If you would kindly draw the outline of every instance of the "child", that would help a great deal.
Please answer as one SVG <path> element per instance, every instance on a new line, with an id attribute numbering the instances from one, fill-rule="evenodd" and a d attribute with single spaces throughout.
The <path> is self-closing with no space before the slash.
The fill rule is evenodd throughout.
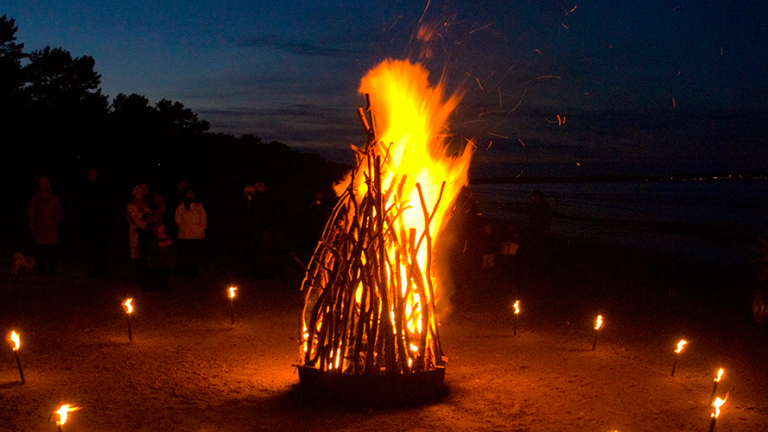
<path id="1" fill-rule="evenodd" d="M 152 235 L 149 240 L 147 247 L 147 265 L 149 272 L 149 279 L 147 289 L 149 291 L 160 290 L 165 292 L 168 288 L 171 270 L 175 266 L 176 262 L 175 252 L 170 239 L 166 232 L 165 226 L 161 223 L 155 223 L 151 229 Z"/>

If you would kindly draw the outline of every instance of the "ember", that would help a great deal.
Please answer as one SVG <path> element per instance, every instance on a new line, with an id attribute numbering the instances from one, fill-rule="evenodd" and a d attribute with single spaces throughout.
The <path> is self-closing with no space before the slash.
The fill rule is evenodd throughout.
<path id="1" fill-rule="evenodd" d="M 444 130 L 447 118 L 459 100 L 455 95 L 443 102 L 443 86 L 430 87 L 423 67 L 404 61 L 386 61 L 369 72 L 362 82 L 360 92 L 369 96 L 369 119 L 361 108 L 358 114 L 369 139 L 364 150 L 355 148 L 357 163 L 327 223 L 302 284 L 305 300 L 301 330 L 301 366 L 319 371 L 349 374 L 406 374 L 441 369 L 445 361 L 440 344 L 436 312 L 440 294 L 436 267 L 433 262 L 434 246 L 450 215 L 450 211 L 459 192 L 466 183 L 471 151 L 468 145 L 459 156 L 448 156 Z"/>

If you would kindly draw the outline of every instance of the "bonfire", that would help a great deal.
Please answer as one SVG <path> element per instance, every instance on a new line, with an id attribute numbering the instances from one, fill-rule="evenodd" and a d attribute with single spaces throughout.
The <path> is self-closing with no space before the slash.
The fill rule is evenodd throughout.
<path id="1" fill-rule="evenodd" d="M 302 285 L 305 300 L 301 322 L 300 370 L 310 369 L 329 374 L 401 376 L 443 369 L 446 360 L 440 344 L 437 314 L 441 291 L 435 257 L 435 245 L 450 216 L 459 192 L 466 184 L 471 155 L 470 145 L 454 155 L 449 152 L 446 121 L 459 100 L 458 94 L 445 99 L 443 83 L 431 87 L 425 68 L 407 61 L 387 60 L 370 71 L 362 81 L 360 91 L 368 100 L 368 107 L 357 111 L 367 136 L 367 145 L 362 149 L 352 146 L 356 159 L 355 168 L 337 189 L 339 197 L 308 266 Z"/>

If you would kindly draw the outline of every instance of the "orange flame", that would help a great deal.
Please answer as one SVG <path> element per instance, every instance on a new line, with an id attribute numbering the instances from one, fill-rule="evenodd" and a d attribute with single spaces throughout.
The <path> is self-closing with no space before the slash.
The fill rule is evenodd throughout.
<path id="1" fill-rule="evenodd" d="M 467 181 L 472 146 L 468 145 L 456 156 L 448 155 L 447 130 L 447 119 L 460 100 L 459 95 L 455 94 L 443 101 L 444 87 L 442 82 L 433 88 L 428 81 L 428 73 L 422 66 L 405 61 L 387 60 L 370 71 L 361 82 L 360 93 L 370 95 L 371 109 L 376 114 L 374 127 L 379 131 L 379 140 L 383 145 L 382 190 L 393 190 L 399 187 L 399 182 L 405 180 L 401 194 L 389 194 L 386 209 L 397 204 L 396 200 L 405 201 L 401 215 L 395 222 L 395 231 L 408 233 L 411 228 L 416 230 L 416 239 L 421 238 L 427 225 L 422 208 L 433 209 L 442 193 L 436 212 L 428 227 L 433 243 L 447 223 L 455 199 Z M 435 292 L 435 299 L 420 299 L 418 294 L 413 292 L 406 304 L 406 315 L 417 310 L 408 326 L 413 331 L 422 332 L 420 315 L 425 302 L 439 300 L 440 292 Z M 367 188 L 364 177 L 371 174 L 361 169 L 355 180 L 356 197 L 361 200 Z M 418 251 L 417 261 L 421 269 L 425 269 L 427 261 L 427 247 L 421 246 Z M 388 253 L 393 260 L 397 251 L 388 247 Z M 422 189 L 423 203 L 416 186 L 417 182 Z M 407 274 L 403 264 L 401 278 Z M 408 283 L 403 280 L 402 287 Z"/>
<path id="2" fill-rule="evenodd" d="M 408 61 L 386 60 L 369 71 L 361 82 L 359 93 L 369 95 L 371 119 L 369 141 L 365 152 L 357 151 L 359 169 L 342 183 L 334 187 L 338 194 L 351 184 L 352 198 L 359 206 L 369 194 L 369 187 L 378 187 L 382 200 L 373 211 L 373 216 L 385 218 L 386 232 L 381 233 L 384 246 L 383 261 L 391 264 L 380 270 L 383 286 L 389 285 L 394 292 L 389 294 L 388 309 L 375 312 L 377 316 L 388 317 L 400 351 L 397 355 L 401 362 L 411 365 L 413 360 L 431 357 L 440 363 L 439 349 L 430 348 L 437 339 L 438 325 L 434 313 L 442 295 L 431 257 L 439 236 L 447 224 L 457 197 L 467 183 L 473 143 L 454 154 L 449 151 L 447 120 L 460 98 L 457 93 L 445 99 L 443 82 L 433 86 L 429 83 L 427 71 L 420 65 Z M 311 326 L 307 333 L 307 322 L 303 321 L 304 351 L 309 359 L 316 347 L 318 334 L 323 325 L 323 312 Z M 364 277 L 353 293 L 355 308 L 365 309 L 375 294 L 368 294 L 369 284 Z M 346 354 L 333 347 L 325 367 L 345 370 Z M 366 250 L 359 260 L 364 264 L 370 259 Z M 350 220 L 355 206 L 349 205 Z M 372 182 L 373 178 L 380 179 L 380 186 Z M 396 314 L 395 303 L 399 304 Z"/>
<path id="3" fill-rule="evenodd" d="M 18 334 L 14 331 L 12 331 L 10 337 L 14 344 L 13 350 L 16 351 L 20 348 L 20 338 Z"/>
<path id="4" fill-rule="evenodd" d="M 601 327 L 603 323 L 603 320 L 602 315 L 598 315 L 597 319 L 596 320 L 596 324 L 594 328 L 595 330 L 599 330 Z"/>
<path id="5" fill-rule="evenodd" d="M 131 314 L 133 310 L 131 303 L 133 299 L 132 298 L 128 298 L 123 304 L 126 308 L 126 312 L 129 314 Z"/>
<path id="6" fill-rule="evenodd" d="M 235 292 L 237 289 L 237 287 L 232 286 L 228 288 L 229 294 L 229 296 L 231 299 L 235 297 Z"/>
<path id="7" fill-rule="evenodd" d="M 677 345 L 677 349 L 675 351 L 676 354 L 678 354 L 682 351 L 684 346 L 688 343 L 686 340 L 680 340 Z"/>
<path id="8" fill-rule="evenodd" d="M 725 399 L 720 399 L 718 396 L 712 404 L 715 409 L 715 413 L 712 413 L 712 418 L 718 418 L 720 414 L 720 407 L 726 402 L 728 398 L 728 394 L 727 393 Z"/>
<path id="9" fill-rule="evenodd" d="M 59 420 L 56 422 L 58 426 L 64 425 L 67 420 L 68 416 L 68 412 L 74 412 L 82 408 L 76 406 L 72 406 L 69 404 L 65 404 L 59 408 L 56 412 L 59 416 Z"/>
<path id="10" fill-rule="evenodd" d="M 518 315 L 520 313 L 520 309 L 519 307 L 520 301 L 518 300 L 513 304 L 514 310 L 515 315 Z"/>
<path id="11" fill-rule="evenodd" d="M 717 376 L 714 380 L 716 382 L 720 382 L 721 379 L 724 373 L 724 369 L 722 368 L 720 368 Z"/>

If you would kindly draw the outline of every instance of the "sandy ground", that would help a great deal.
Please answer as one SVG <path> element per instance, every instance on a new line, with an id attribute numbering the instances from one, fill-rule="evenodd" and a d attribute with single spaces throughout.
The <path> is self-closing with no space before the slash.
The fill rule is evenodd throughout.
<path id="1" fill-rule="evenodd" d="M 768 337 L 764 329 L 746 324 L 737 280 L 724 271 L 601 247 L 572 245 L 560 251 L 551 270 L 540 278 L 523 278 L 506 263 L 491 271 L 470 267 L 457 273 L 452 314 L 441 323 L 442 344 L 449 359 L 446 371 L 447 393 L 434 403 L 391 409 L 362 409 L 303 397 L 294 366 L 298 358 L 299 271 L 282 280 L 241 282 L 235 306 L 237 323 L 232 329 L 225 290 L 231 280 L 225 274 L 210 270 L 199 280 L 174 279 L 170 291 L 141 294 L 134 285 L 121 279 L 96 280 L 66 266 L 57 278 L 23 276 L 17 281 L 7 277 L 0 285 L 0 328 L 7 335 L 14 324 L 23 339 L 20 353 L 27 383 L 21 384 L 10 344 L 0 350 L 0 431 L 55 431 L 50 415 L 60 404 L 71 403 L 83 408 L 71 414 L 64 431 L 203 431 L 312 430 L 387 431 L 707 431 L 710 425 L 708 400 L 717 368 L 727 369 L 717 394 L 730 393 L 718 423 L 718 431 L 768 431 Z M 133 342 L 129 343 L 122 303 L 127 295 L 134 295 Z M 680 337 L 691 341 L 681 354 L 674 377 L 670 377 L 675 346 Z M 606 319 L 593 352 L 592 348 L 594 319 L 599 312 Z M 519 297 L 523 309 L 515 334 L 510 304 Z"/>

